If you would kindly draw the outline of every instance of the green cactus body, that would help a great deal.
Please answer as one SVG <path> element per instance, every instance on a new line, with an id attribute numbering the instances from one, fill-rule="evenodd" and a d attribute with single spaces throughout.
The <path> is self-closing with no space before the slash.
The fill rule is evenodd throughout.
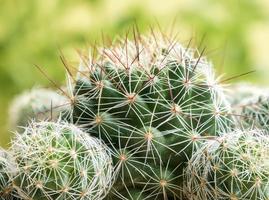
<path id="1" fill-rule="evenodd" d="M 19 130 L 18 126 L 19 127 L 23 127 L 28 125 L 33 119 L 36 121 L 41 121 L 46 120 L 57 121 L 61 113 L 69 109 L 69 101 L 67 97 L 61 95 L 54 91 L 50 89 L 40 88 L 34 88 L 33 90 L 27 91 L 15 98 L 11 104 L 9 112 L 9 124 L 10 128 Z"/>
<path id="2" fill-rule="evenodd" d="M 75 124 L 86 129 L 91 134 L 104 140 L 115 152 L 121 159 L 125 155 L 118 155 L 122 148 L 131 153 L 136 163 L 142 163 L 145 168 L 151 167 L 166 166 L 170 159 L 172 176 L 178 177 L 181 172 L 180 168 L 174 171 L 175 166 L 182 166 L 200 144 L 203 139 L 221 134 L 229 131 L 232 120 L 229 114 L 229 109 L 221 88 L 214 76 L 211 65 L 202 56 L 194 57 L 198 52 L 191 49 L 182 47 L 179 43 L 160 37 L 157 43 L 153 36 L 136 38 L 134 42 L 126 40 L 107 49 L 101 49 L 99 57 L 92 62 L 86 63 L 82 61 L 74 90 L 74 98 L 70 121 Z M 121 182 L 123 178 L 120 173 L 116 182 Z M 142 174 L 148 174 L 143 168 L 139 168 Z M 133 184 L 133 179 L 125 182 Z M 129 174 L 136 172 L 131 170 Z"/>
<path id="3" fill-rule="evenodd" d="M 125 200 L 152 200 L 156 199 L 155 195 L 151 196 L 141 189 L 126 189 L 120 192 L 116 191 L 111 192 L 107 198 L 107 199 L 112 200 L 118 199 Z"/>
<path id="4" fill-rule="evenodd" d="M 17 163 L 18 173 L 14 180 L 19 194 L 25 199 L 42 200 L 52 200 L 56 199 L 69 200 L 86 199 L 96 200 L 103 199 L 112 184 L 113 178 L 113 170 L 111 154 L 105 145 L 96 138 L 91 137 L 72 125 L 64 123 L 42 122 L 32 124 L 26 129 L 23 134 L 17 134 L 12 145 L 12 151 Z"/>
<path id="5" fill-rule="evenodd" d="M 14 191 L 12 180 L 13 182 L 13 177 L 16 173 L 16 170 L 15 165 L 11 156 L 8 152 L 2 149 L 0 149 L 0 199 L 3 200 L 14 200 L 19 198 L 16 198 L 15 189 Z"/>
<path id="6" fill-rule="evenodd" d="M 200 150 L 192 157 L 186 170 L 186 174 L 185 178 L 186 182 L 184 190 L 189 200 L 202 200 L 206 199 L 211 200 L 225 199 L 230 200 L 267 200 L 269 197 L 269 181 L 268 177 L 269 173 L 269 139 L 261 130 L 249 130 L 241 131 L 237 130 L 218 139 L 218 140 L 206 142 Z"/>

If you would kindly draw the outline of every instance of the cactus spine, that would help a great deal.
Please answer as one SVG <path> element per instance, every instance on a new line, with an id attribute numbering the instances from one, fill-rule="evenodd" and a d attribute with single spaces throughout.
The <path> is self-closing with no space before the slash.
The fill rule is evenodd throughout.
<path id="1" fill-rule="evenodd" d="M 0 149 L 0 199 L 3 200 L 15 200 L 15 192 L 14 190 L 12 181 L 14 176 L 16 172 L 15 163 L 14 165 L 13 159 L 10 154 L 6 151 L 2 149 Z"/>
<path id="2" fill-rule="evenodd" d="M 69 103 L 68 98 L 60 94 L 55 91 L 50 89 L 40 88 L 33 88 L 31 91 L 27 91 L 16 97 L 13 101 L 10 106 L 9 113 L 9 126 L 13 129 L 20 130 L 17 128 L 27 126 L 33 119 L 36 121 L 50 120 L 51 121 L 57 121 L 61 113 L 63 113 L 68 110 Z"/>

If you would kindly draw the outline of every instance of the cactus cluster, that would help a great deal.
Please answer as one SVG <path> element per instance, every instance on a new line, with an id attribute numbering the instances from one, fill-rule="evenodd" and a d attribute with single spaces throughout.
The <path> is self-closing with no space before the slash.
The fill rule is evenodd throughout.
<path id="1" fill-rule="evenodd" d="M 97 200 L 101 199 L 110 200 L 218 200 L 268 200 L 269 196 L 269 146 L 267 113 L 269 109 L 266 105 L 268 98 L 264 98 L 264 90 L 257 90 L 255 96 L 261 96 L 254 104 L 246 104 L 255 95 L 247 90 L 238 92 L 226 93 L 220 78 L 215 76 L 213 65 L 198 50 L 183 46 L 175 39 L 153 33 L 148 36 L 141 36 L 135 30 L 133 41 L 127 38 L 117 41 L 106 47 L 94 48 L 89 56 L 82 56 L 78 71 L 75 77 L 68 72 L 68 88 L 69 94 L 59 98 L 51 94 L 39 96 L 34 99 L 38 106 L 33 106 L 32 101 L 27 101 L 23 109 L 19 106 L 13 108 L 27 123 L 20 124 L 16 119 L 15 126 L 26 126 L 16 133 L 9 151 L 13 161 L 14 173 L 6 170 L 7 183 L 17 198 L 26 199 L 58 200 L 67 199 Z M 39 113 L 45 111 L 54 111 L 53 116 L 39 117 Z M 54 106 L 62 108 L 53 110 L 47 100 L 51 98 Z M 54 96 L 57 100 L 52 100 Z"/>

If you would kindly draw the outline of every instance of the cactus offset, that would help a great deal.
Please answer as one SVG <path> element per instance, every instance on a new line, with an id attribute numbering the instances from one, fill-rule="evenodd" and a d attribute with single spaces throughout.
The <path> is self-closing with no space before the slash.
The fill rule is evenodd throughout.
<path id="1" fill-rule="evenodd" d="M 233 108 L 239 110 L 242 105 L 246 103 L 247 99 L 254 98 L 252 97 L 264 95 L 265 93 L 269 92 L 267 89 L 260 86 L 257 86 L 250 83 L 244 82 L 239 82 L 239 83 L 231 85 L 227 91 L 227 97 Z"/>
<path id="2" fill-rule="evenodd" d="M 17 134 L 12 143 L 12 152 L 16 160 L 18 170 L 18 174 L 14 180 L 19 194 L 25 199 L 42 200 L 67 199 L 71 200 L 84 199 L 98 200 L 103 199 L 112 184 L 113 178 L 113 167 L 110 153 L 106 146 L 96 138 L 91 137 L 72 125 L 65 123 L 41 122 L 32 124 L 21 134 Z"/>
<path id="3" fill-rule="evenodd" d="M 269 139 L 261 130 L 237 130 L 222 137 L 215 140 L 206 142 L 200 150 L 192 157 L 186 170 L 186 183 L 184 189 L 189 200 L 216 200 L 220 199 L 241 200 L 267 200 L 269 197 Z"/>

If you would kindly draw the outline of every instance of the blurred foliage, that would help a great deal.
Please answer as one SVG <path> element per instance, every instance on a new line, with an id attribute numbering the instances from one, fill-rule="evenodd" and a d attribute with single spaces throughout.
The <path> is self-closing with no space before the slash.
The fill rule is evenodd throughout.
<path id="1" fill-rule="evenodd" d="M 189 40 L 201 49 L 206 48 L 205 53 L 213 62 L 220 73 L 225 72 L 226 78 L 256 69 L 256 74 L 246 77 L 260 83 L 268 83 L 268 79 L 263 78 L 269 75 L 267 53 L 269 49 L 268 11 L 269 5 L 266 1 L 230 0 L 171 0 L 167 1 L 143 0 L 79 0 L 75 1 L 69 0 L 29 0 L 25 1 L 17 0 L 0 0 L 0 103 L 1 114 L 0 119 L 0 145 L 6 146 L 10 137 L 7 125 L 7 112 L 9 103 L 16 94 L 35 85 L 49 86 L 50 82 L 35 68 L 35 64 L 41 66 L 59 85 L 64 83 L 65 71 L 58 57 L 61 50 L 71 65 L 75 67 L 79 59 L 75 49 L 87 49 L 95 40 L 99 40 L 102 32 L 112 38 L 119 34 L 122 34 L 136 22 L 141 32 L 149 32 L 149 26 L 160 25 L 164 32 L 168 32 L 174 26 L 174 32 L 179 32 L 179 38 L 187 44 Z"/>

